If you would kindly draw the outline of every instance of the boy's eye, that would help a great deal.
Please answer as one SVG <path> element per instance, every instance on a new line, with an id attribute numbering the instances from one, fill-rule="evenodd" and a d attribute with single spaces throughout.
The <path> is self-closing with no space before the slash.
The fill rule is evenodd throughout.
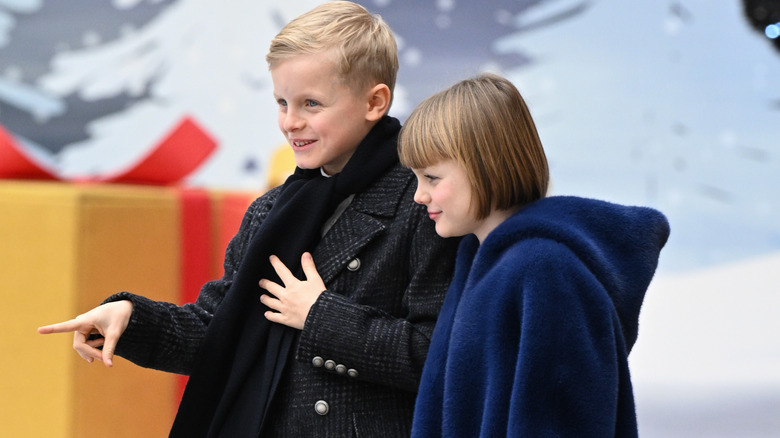
<path id="1" fill-rule="evenodd" d="M 286 100 L 282 99 L 278 99 L 277 102 L 279 106 L 287 107 L 287 103 Z"/>
<path id="2" fill-rule="evenodd" d="M 434 175 L 428 174 L 424 174 L 423 176 L 430 182 L 432 182 L 438 179 L 438 177 Z"/>
<path id="3" fill-rule="evenodd" d="M 306 102 L 306 106 L 310 107 L 314 107 L 319 105 L 320 104 L 316 101 L 309 99 L 307 99 Z"/>

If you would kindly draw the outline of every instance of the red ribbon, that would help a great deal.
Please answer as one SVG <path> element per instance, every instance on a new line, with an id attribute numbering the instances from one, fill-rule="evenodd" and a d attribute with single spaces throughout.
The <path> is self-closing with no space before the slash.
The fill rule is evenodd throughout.
<path id="1" fill-rule="evenodd" d="M 45 169 L 25 154 L 18 146 L 14 138 L 0 125 L 0 178 L 41 179 L 58 179 L 55 175 Z"/>
<path id="2" fill-rule="evenodd" d="M 77 178 L 76 181 L 137 184 L 169 185 L 180 181 L 201 165 L 216 149 L 216 141 L 190 117 L 185 117 L 172 130 L 155 145 L 147 155 L 126 169 L 112 175 Z M 0 179 L 28 179 L 65 180 L 60 176 L 37 162 L 20 148 L 13 136 L 0 126 Z"/>
<path id="3" fill-rule="evenodd" d="M 208 190 L 194 188 L 183 188 L 179 190 L 181 243 L 180 254 L 180 291 L 178 304 L 182 304 L 195 302 L 204 283 L 222 277 L 224 255 L 229 242 L 238 230 L 246 210 L 258 194 L 250 192 L 224 192 L 212 196 Z M 186 376 L 181 376 L 178 380 L 178 384 L 176 404 L 178 405 L 188 380 Z"/>

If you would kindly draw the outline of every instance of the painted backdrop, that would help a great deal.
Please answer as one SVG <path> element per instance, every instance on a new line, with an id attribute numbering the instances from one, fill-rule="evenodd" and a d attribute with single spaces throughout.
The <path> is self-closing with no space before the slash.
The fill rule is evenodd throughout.
<path id="1" fill-rule="evenodd" d="M 780 428 L 780 346 L 776 338 L 780 260 L 780 50 L 777 0 L 644 0 L 629 2 L 618 0 L 365 0 L 360 2 L 389 21 L 399 39 L 401 68 L 392 115 L 403 119 L 422 98 L 463 78 L 487 69 L 510 77 L 528 99 L 550 159 L 554 192 L 653 206 L 668 214 L 673 232 L 645 306 L 638 344 L 632 357 L 643 436 L 682 436 L 711 427 L 706 436 L 729 436 L 736 426 L 743 436 L 764 436 L 761 427 Z M 189 185 L 239 189 L 264 187 L 269 157 L 284 141 L 277 128 L 270 79 L 264 59 L 271 38 L 287 21 L 321 2 L 316 0 L 111 0 L 0 0 L 0 124 L 32 155 L 64 178 L 111 173 L 140 157 L 183 117 L 190 117 L 217 139 L 219 150 L 186 181 Z"/>

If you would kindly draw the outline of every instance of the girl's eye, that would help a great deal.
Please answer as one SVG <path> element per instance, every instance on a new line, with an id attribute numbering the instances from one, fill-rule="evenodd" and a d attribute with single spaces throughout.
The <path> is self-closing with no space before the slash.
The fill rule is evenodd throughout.
<path id="1" fill-rule="evenodd" d="M 438 179 L 438 177 L 430 174 L 424 174 L 424 177 L 430 182 L 432 182 Z"/>

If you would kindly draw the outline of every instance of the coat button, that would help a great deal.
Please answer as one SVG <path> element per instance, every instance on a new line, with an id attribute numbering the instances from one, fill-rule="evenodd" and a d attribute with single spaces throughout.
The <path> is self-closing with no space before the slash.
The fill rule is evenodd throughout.
<path id="1" fill-rule="evenodd" d="M 346 374 L 347 370 L 347 368 L 346 366 L 342 364 L 338 364 L 335 368 L 335 371 L 340 374 Z"/>
<path id="2" fill-rule="evenodd" d="M 358 371 L 354 369 L 349 369 L 347 372 L 348 377 L 357 378 L 359 375 Z"/>
<path id="3" fill-rule="evenodd" d="M 336 368 L 336 363 L 332 360 L 328 360 L 324 362 L 324 366 L 327 370 L 332 371 Z"/>
<path id="4" fill-rule="evenodd" d="M 316 413 L 322 416 L 327 415 L 329 411 L 329 407 L 328 403 L 323 400 L 322 400 L 315 402 L 314 408 Z"/>
<path id="5" fill-rule="evenodd" d="M 324 365 L 324 361 L 322 357 L 318 356 L 317 356 L 312 359 L 312 363 L 314 367 L 321 367 Z"/>
<path id="6" fill-rule="evenodd" d="M 356 258 L 349 262 L 347 266 L 348 270 L 353 272 L 358 270 L 361 266 L 361 262 L 359 258 Z"/>

